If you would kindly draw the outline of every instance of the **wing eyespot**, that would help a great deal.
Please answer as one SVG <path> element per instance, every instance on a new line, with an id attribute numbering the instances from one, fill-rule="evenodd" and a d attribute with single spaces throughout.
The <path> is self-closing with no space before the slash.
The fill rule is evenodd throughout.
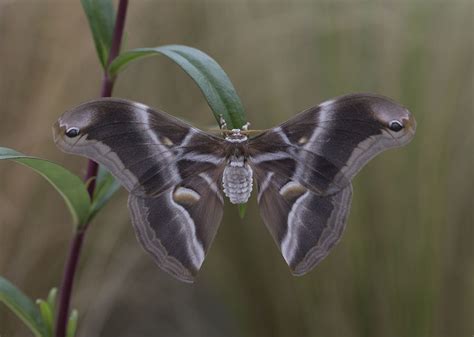
<path id="1" fill-rule="evenodd" d="M 70 127 L 65 131 L 65 135 L 70 138 L 73 138 L 78 136 L 80 132 L 79 128 L 75 127 Z"/>
<path id="2" fill-rule="evenodd" d="M 390 122 L 389 123 L 389 129 L 395 132 L 398 132 L 404 128 L 403 124 L 399 121 L 398 120 L 394 120 Z"/>

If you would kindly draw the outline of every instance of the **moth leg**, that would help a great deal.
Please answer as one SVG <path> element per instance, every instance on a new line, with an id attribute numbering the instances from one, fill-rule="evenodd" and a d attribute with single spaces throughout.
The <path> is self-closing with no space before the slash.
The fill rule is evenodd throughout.
<path id="1" fill-rule="evenodd" d="M 241 128 L 241 130 L 246 131 L 248 131 L 251 124 L 250 122 L 246 122 Z"/>

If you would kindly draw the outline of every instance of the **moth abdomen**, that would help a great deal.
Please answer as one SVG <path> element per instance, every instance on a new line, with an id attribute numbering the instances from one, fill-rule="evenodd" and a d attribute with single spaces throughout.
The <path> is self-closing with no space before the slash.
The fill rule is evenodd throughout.
<path id="1" fill-rule="evenodd" d="M 252 192 L 253 180 L 253 172 L 249 165 L 245 161 L 244 157 L 239 157 L 232 156 L 229 159 L 223 173 L 222 183 L 224 192 L 233 204 L 238 204 L 247 202 Z"/>

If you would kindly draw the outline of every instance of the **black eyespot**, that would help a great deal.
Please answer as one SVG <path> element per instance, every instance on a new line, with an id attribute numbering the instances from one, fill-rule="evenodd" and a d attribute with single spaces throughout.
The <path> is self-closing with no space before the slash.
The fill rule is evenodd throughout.
<path id="1" fill-rule="evenodd" d="M 70 138 L 73 138 L 79 135 L 80 131 L 79 128 L 75 127 L 71 127 L 66 130 L 65 135 Z"/>
<path id="2" fill-rule="evenodd" d="M 389 129 L 393 131 L 397 132 L 403 129 L 404 126 L 403 125 L 400 121 L 396 120 L 389 122 Z"/>

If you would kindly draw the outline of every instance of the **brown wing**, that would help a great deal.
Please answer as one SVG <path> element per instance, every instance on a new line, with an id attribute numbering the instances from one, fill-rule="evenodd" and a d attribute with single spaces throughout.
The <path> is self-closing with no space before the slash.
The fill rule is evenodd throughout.
<path id="1" fill-rule="evenodd" d="M 56 144 L 64 151 L 87 157 L 101 164 L 110 171 L 129 192 L 129 207 L 132 220 L 138 239 L 146 251 L 150 253 L 159 266 L 179 279 L 191 283 L 202 264 L 222 217 L 223 205 L 223 197 L 219 189 L 222 170 L 225 159 L 222 155 L 224 140 L 198 130 L 173 117 L 135 102 L 112 98 L 92 101 L 81 105 L 65 113 L 54 126 Z"/>
<path id="2" fill-rule="evenodd" d="M 223 196 L 219 187 L 221 179 L 222 170 L 216 170 L 201 173 L 185 180 L 176 186 L 170 188 L 155 198 L 145 198 L 130 194 L 129 199 L 129 208 L 137 237 L 147 252 L 149 252 L 159 266 L 180 280 L 187 282 L 193 281 L 202 264 L 217 231 L 222 218 L 223 210 Z"/>
<path id="3" fill-rule="evenodd" d="M 255 174 L 258 186 L 258 200 L 262 217 L 287 263 L 290 267 L 294 275 L 302 275 L 309 271 L 323 259 L 340 239 L 345 227 L 350 208 L 352 189 L 351 184 L 335 194 L 324 196 L 318 195 L 296 182 L 270 172 L 257 170 Z"/>
<path id="4" fill-rule="evenodd" d="M 304 274 L 316 265 L 329 251 L 340 238 L 346 223 L 352 193 L 351 180 L 369 160 L 384 150 L 406 144 L 413 138 L 416 124 L 414 119 L 406 109 L 389 99 L 378 95 L 368 94 L 354 94 L 340 97 L 304 111 L 288 121 L 254 138 L 249 141 L 249 163 L 254 171 L 259 191 L 258 198 L 261 214 L 283 255 L 295 274 Z"/>
<path id="5" fill-rule="evenodd" d="M 193 175 L 213 169 L 221 165 L 224 159 L 221 155 L 223 148 L 223 140 L 194 128 L 179 120 L 163 112 L 156 111 L 142 104 L 115 98 L 107 98 L 84 103 L 62 115 L 54 126 L 56 144 L 63 151 L 87 157 L 101 164 L 111 172 L 128 191 L 141 196 L 157 195 Z M 75 129 L 77 132 L 67 132 Z"/>
<path id="6" fill-rule="evenodd" d="M 261 169 L 275 172 L 299 182 L 308 188 L 319 194 L 331 194 L 343 189 L 369 160 L 384 150 L 404 145 L 413 138 L 416 124 L 411 114 L 403 107 L 389 99 L 378 95 L 368 94 L 353 94 L 334 99 L 300 113 L 288 121 L 250 140 L 250 161 L 252 165 Z M 396 131 L 390 129 L 391 122 L 401 122 L 402 128 Z"/>

